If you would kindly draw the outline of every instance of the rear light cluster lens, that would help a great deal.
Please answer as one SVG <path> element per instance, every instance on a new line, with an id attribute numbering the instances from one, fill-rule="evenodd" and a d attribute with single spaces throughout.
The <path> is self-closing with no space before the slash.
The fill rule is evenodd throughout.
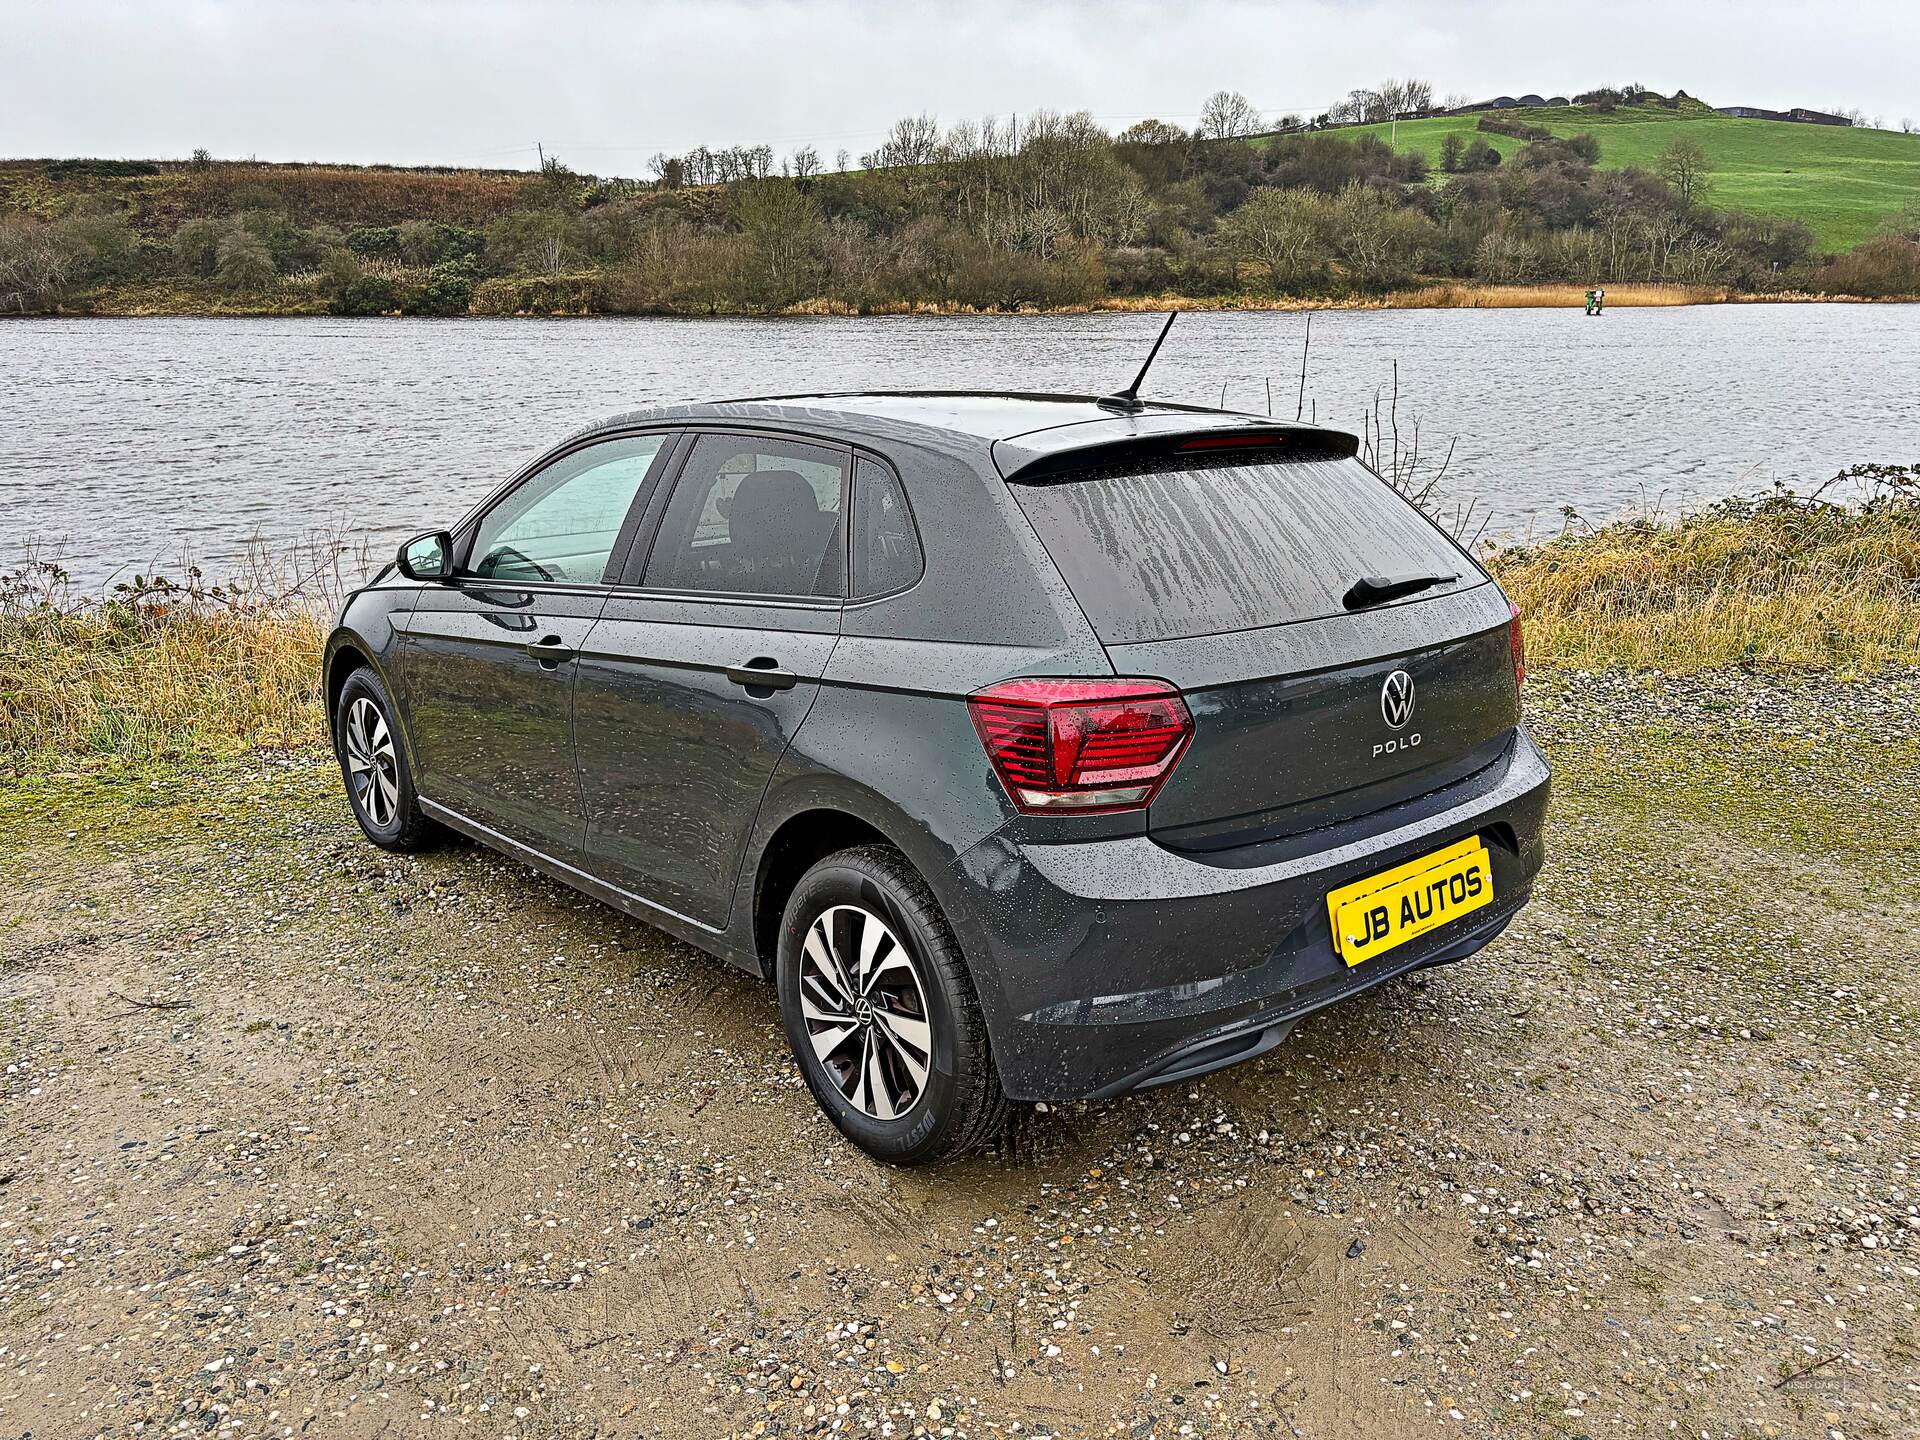
<path id="1" fill-rule="evenodd" d="M 1510 601 L 1510 620 L 1509 635 L 1511 656 L 1517 686 L 1523 686 L 1526 678 L 1526 657 L 1522 618 L 1520 608 Z"/>
<path id="2" fill-rule="evenodd" d="M 1032 678 L 1007 681 L 976 693 L 968 699 L 971 716 L 992 763 L 1018 808 L 1025 813 L 1094 812 L 1143 808 L 1170 775 L 1193 733 L 1193 719 L 1177 688 L 1161 680 Z"/>

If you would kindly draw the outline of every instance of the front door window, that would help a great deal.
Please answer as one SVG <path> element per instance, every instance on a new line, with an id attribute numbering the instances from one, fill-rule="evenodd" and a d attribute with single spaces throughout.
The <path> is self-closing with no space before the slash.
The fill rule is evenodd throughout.
<path id="1" fill-rule="evenodd" d="M 608 563 L 635 499 L 668 435 L 653 434 L 603 442 L 560 459 L 508 495 L 483 517 L 473 544 L 470 575 L 515 583 L 540 582 L 601 585 Z"/>

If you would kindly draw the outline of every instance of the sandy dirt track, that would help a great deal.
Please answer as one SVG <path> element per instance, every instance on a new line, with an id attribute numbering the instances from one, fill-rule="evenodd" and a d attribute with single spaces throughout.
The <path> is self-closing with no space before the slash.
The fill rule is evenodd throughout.
<path id="1" fill-rule="evenodd" d="M 477 848 L 396 860 L 359 840 L 324 756 L 262 757 L 191 771 L 44 778 L 0 786 L 0 977 L 6 1069 L 0 1101 L 0 1435 L 713 1436 L 734 1434 L 1243 1436 L 1905 1436 L 1920 1432 L 1920 1134 L 1913 1091 L 1920 1073 L 1920 683 L 1803 684 L 1739 677 L 1680 682 L 1547 676 L 1529 702 L 1560 776 L 1539 900 L 1486 955 L 1380 989 L 1304 1025 L 1273 1055 L 1205 1080 L 1113 1103 L 1025 1113 L 1000 1150 L 926 1172 L 883 1170 L 835 1138 L 787 1058 L 771 989 Z"/>

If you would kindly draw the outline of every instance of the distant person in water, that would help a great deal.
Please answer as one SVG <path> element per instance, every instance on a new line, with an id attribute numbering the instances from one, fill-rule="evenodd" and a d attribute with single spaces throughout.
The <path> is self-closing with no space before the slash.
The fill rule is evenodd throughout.
<path id="1" fill-rule="evenodd" d="M 1586 314 L 1591 315 L 1602 314 L 1604 302 L 1604 288 L 1597 287 L 1586 292 Z"/>
<path id="2" fill-rule="evenodd" d="M 1595 307 L 1596 293 L 1595 289 L 1590 289 L 1585 292 L 1585 313 L 1592 316 Z"/>

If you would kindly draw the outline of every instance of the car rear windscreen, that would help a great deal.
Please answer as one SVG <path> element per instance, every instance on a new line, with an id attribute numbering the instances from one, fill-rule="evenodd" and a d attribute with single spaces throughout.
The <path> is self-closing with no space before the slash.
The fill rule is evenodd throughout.
<path id="1" fill-rule="evenodd" d="M 1447 537 L 1354 457 L 1262 457 L 1225 465 L 1216 457 L 1154 461 L 1009 486 L 1103 642 L 1119 644 L 1197 636 L 1290 623 L 1346 613 L 1343 597 L 1361 577 L 1415 574 L 1459 577 L 1422 592 L 1421 598 L 1454 592 L 1485 577 Z"/>

